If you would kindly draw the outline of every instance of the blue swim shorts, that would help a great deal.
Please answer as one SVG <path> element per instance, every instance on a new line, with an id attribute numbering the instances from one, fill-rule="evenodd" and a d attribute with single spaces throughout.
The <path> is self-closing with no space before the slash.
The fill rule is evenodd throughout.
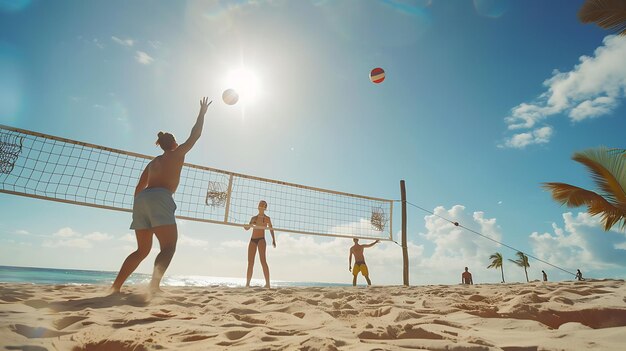
<path id="1" fill-rule="evenodd" d="M 150 188 L 142 190 L 134 199 L 132 222 L 130 228 L 134 230 L 148 229 L 160 226 L 167 225 L 176 224 L 175 219 L 175 215 L 176 205 L 173 199 L 173 195 L 168 189 L 162 188 Z"/>

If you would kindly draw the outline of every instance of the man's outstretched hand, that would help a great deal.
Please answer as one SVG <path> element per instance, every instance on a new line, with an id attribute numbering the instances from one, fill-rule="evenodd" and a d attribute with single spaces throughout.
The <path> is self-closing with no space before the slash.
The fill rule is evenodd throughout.
<path id="1" fill-rule="evenodd" d="M 200 100 L 200 114 L 204 115 L 207 111 L 208 110 L 208 106 L 212 103 L 212 101 L 208 102 L 208 97 L 205 97 Z"/>

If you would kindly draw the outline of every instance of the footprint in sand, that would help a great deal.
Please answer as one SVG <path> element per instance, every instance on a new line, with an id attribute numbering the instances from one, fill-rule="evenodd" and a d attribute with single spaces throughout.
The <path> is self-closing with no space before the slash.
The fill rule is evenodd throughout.
<path id="1" fill-rule="evenodd" d="M 48 329 L 41 327 L 32 327 L 20 324 L 16 324 L 10 326 L 11 331 L 26 337 L 30 339 L 35 338 L 47 338 L 56 337 L 69 334 L 72 334 L 72 332 L 60 332 Z"/>
<path id="2" fill-rule="evenodd" d="M 146 324 L 161 321 L 166 320 L 166 318 L 154 317 L 147 317 L 149 318 L 144 318 L 132 320 L 125 321 L 121 323 L 116 323 L 111 326 L 114 328 L 123 328 L 132 326 L 140 324 Z"/>
<path id="3" fill-rule="evenodd" d="M 270 331 L 266 332 L 267 335 L 274 336 L 291 336 L 298 335 L 299 333 L 299 332 L 292 330 L 285 330 L 281 331 Z"/>
<path id="4" fill-rule="evenodd" d="M 338 348 L 347 345 L 347 343 L 343 341 L 330 338 L 310 337 L 312 338 L 307 339 L 300 343 L 301 348 L 300 346 L 299 350 L 307 351 L 320 350 L 338 350 Z"/>
<path id="5" fill-rule="evenodd" d="M 403 327 L 399 325 L 394 326 L 389 326 L 384 330 L 376 332 L 368 331 L 364 331 L 358 334 L 357 336 L 362 339 L 377 339 L 381 340 L 404 339 L 427 339 L 440 340 L 445 338 L 442 335 L 428 331 L 422 328 L 417 328 L 413 329 L 411 325 L 407 325 Z"/>
<path id="6" fill-rule="evenodd" d="M 98 351 L 105 350 L 128 351 L 147 351 L 147 348 L 140 344 L 137 344 L 133 341 L 123 341 L 105 340 L 103 341 L 95 342 L 91 342 L 86 344 L 81 347 L 76 347 L 71 350 L 74 351 Z"/>
<path id="7" fill-rule="evenodd" d="M 192 335 L 184 337 L 182 340 L 182 342 L 191 342 L 203 340 L 216 337 L 217 335 L 218 334 L 212 335 L 207 335 L 195 334 L 197 335 Z"/>
<path id="8" fill-rule="evenodd" d="M 266 321 L 259 319 L 254 318 L 250 316 L 244 315 L 242 316 L 234 314 L 233 317 L 238 320 L 240 321 L 249 323 L 254 324 L 266 324 Z"/>
<path id="9" fill-rule="evenodd" d="M 237 340 L 242 338 L 251 332 L 248 330 L 232 330 L 234 331 L 229 331 L 224 333 L 224 336 L 230 340 Z"/>
<path id="10" fill-rule="evenodd" d="M 235 308 L 231 309 L 227 312 L 228 314 L 239 315 L 256 314 L 260 313 L 259 311 L 251 309 L 238 308 Z"/>
<path id="11" fill-rule="evenodd" d="M 68 316 L 63 318 L 62 318 L 53 322 L 53 326 L 58 330 L 62 330 L 71 325 L 77 322 L 87 319 L 89 317 L 77 316 Z"/>
<path id="12" fill-rule="evenodd" d="M 7 346 L 5 347 L 7 350 L 11 350 L 30 351 L 48 351 L 48 349 L 44 347 L 31 345 L 25 345 L 21 346 Z"/>
<path id="13" fill-rule="evenodd" d="M 43 308 L 48 307 L 49 304 L 50 303 L 44 300 L 29 300 L 24 302 L 25 305 L 32 307 L 36 309 L 40 309 Z"/>

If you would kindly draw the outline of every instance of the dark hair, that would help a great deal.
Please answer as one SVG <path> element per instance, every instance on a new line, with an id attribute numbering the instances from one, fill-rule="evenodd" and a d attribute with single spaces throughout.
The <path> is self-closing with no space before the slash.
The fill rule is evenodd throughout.
<path id="1" fill-rule="evenodd" d="M 160 131 L 157 135 L 158 135 L 158 138 L 155 144 L 160 146 L 164 151 L 168 151 L 173 149 L 172 148 L 176 141 L 175 140 L 174 136 L 170 133 Z"/>

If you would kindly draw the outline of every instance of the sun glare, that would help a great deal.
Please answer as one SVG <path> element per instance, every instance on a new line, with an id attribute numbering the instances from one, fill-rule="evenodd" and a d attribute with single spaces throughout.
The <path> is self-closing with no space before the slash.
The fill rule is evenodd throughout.
<path id="1" fill-rule="evenodd" d="M 234 89 L 238 94 L 241 103 L 246 104 L 253 102 L 258 98 L 260 86 L 260 82 L 257 75 L 252 70 L 245 68 L 238 68 L 228 73 L 225 81 L 226 89 Z"/>

